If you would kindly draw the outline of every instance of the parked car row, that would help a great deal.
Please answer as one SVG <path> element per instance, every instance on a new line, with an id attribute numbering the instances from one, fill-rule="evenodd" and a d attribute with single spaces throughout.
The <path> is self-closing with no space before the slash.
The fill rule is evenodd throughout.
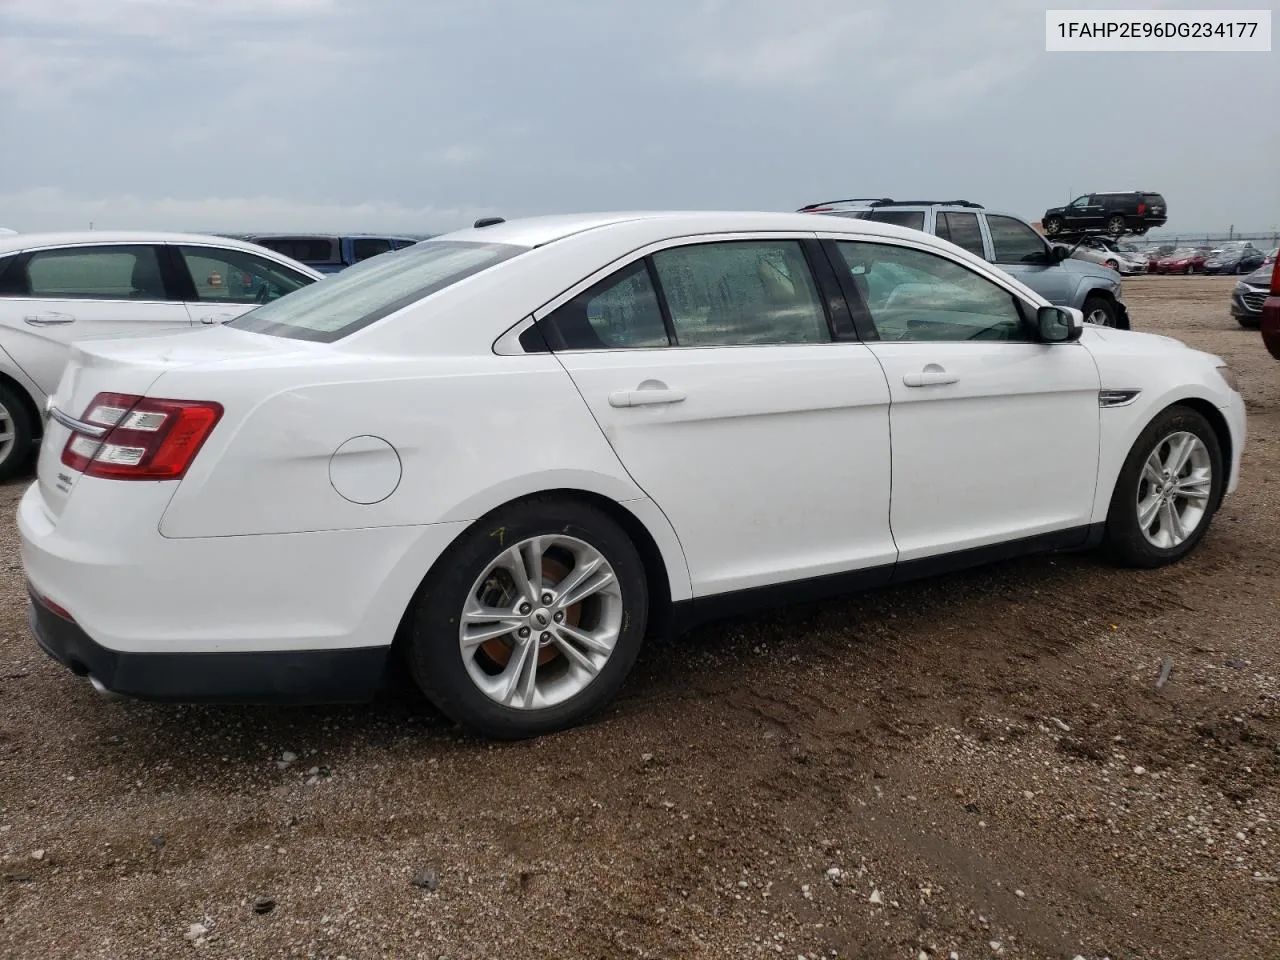
<path id="1" fill-rule="evenodd" d="M 1129 329 L 1128 311 L 1122 300 L 1120 276 L 1098 264 L 1068 258 L 1068 249 L 1050 243 L 1022 219 L 1012 214 L 987 210 L 982 205 L 968 201 L 896 201 L 890 198 L 854 199 L 808 204 L 798 212 L 853 218 L 907 227 L 945 239 L 1002 269 L 1056 305 L 1081 309 L 1089 323 Z"/>
<path id="2" fill-rule="evenodd" d="M 1106 547 L 1126 565 L 1158 568 L 1196 549 L 1224 497 L 1237 487 L 1246 408 L 1224 361 L 1166 338 L 1087 325 L 1078 309 L 1053 305 L 1005 267 L 1073 283 L 1096 273 L 1118 294 L 1119 276 L 1093 263 L 1059 259 L 1023 221 L 970 206 L 920 205 L 930 230 L 908 229 L 865 217 L 770 213 L 599 214 L 528 219 L 463 230 L 371 259 L 222 323 L 153 338 L 80 340 L 50 401 L 36 480 L 22 497 L 17 519 L 35 637 L 46 652 L 105 692 L 158 700 L 228 702 L 366 700 L 399 662 L 447 717 L 488 737 L 527 737 L 573 724 L 608 702 L 627 676 L 647 635 L 788 600 L 876 586 L 1034 551 Z M 191 304 L 203 269 L 186 264 L 183 239 L 153 248 L 108 265 L 126 303 Z M 80 291 L 96 275 L 81 269 L 60 293 Z"/>

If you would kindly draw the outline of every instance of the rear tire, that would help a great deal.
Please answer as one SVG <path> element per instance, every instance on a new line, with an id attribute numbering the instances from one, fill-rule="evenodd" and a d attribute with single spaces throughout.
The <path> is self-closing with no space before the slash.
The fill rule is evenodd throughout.
<path id="1" fill-rule="evenodd" d="M 478 521 L 453 544 L 424 581 L 409 612 L 406 656 L 411 674 L 426 697 L 450 719 L 482 737 L 509 740 L 531 737 L 569 727 L 599 709 L 613 696 L 632 668 L 645 635 L 649 599 L 644 563 L 626 532 L 603 510 L 569 498 L 533 497 L 499 509 Z M 566 601 L 598 582 L 604 582 L 577 604 L 560 606 L 560 589 L 581 570 L 585 578 L 580 586 L 563 587 Z M 482 604 L 485 611 L 507 611 L 502 618 L 475 614 Z M 518 571 L 522 569 L 530 586 L 522 586 Z"/>
<path id="2" fill-rule="evenodd" d="M 1207 531 L 1221 497 L 1225 476 L 1222 452 L 1216 433 L 1204 416 L 1192 408 L 1178 405 L 1161 412 L 1139 436 L 1120 471 L 1108 512 L 1104 542 L 1112 556 L 1125 565 L 1141 568 L 1155 568 L 1176 562 L 1194 550 Z M 1189 452 L 1179 464 L 1180 443 L 1186 443 Z M 1170 483 L 1167 506 L 1162 502 L 1164 483 Z"/>
<path id="3" fill-rule="evenodd" d="M 24 399 L 6 385 L 0 383 L 0 481 L 10 480 L 29 466 L 34 442 L 34 425 Z"/>
<path id="4" fill-rule="evenodd" d="M 1113 215 L 1107 222 L 1107 231 L 1114 236 L 1120 236 L 1125 232 L 1126 224 L 1124 217 L 1121 215 Z"/>

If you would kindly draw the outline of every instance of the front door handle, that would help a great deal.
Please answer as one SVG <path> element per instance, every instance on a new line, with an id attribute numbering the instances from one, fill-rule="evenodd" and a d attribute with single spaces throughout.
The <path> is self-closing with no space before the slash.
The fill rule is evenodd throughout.
<path id="1" fill-rule="evenodd" d="M 214 314 L 201 317 L 199 321 L 201 324 L 210 325 L 225 323 L 235 319 L 237 314 Z"/>
<path id="2" fill-rule="evenodd" d="M 672 389 L 652 381 L 647 381 L 634 390 L 616 391 L 609 394 L 609 404 L 614 407 L 630 407 L 679 403 L 687 398 L 684 392 Z"/>
<path id="3" fill-rule="evenodd" d="M 958 375 L 949 373 L 939 364 L 929 363 L 920 372 L 906 374 L 903 378 L 904 384 L 908 387 L 918 387 L 951 384 L 958 382 Z"/>
<path id="4" fill-rule="evenodd" d="M 27 315 L 23 318 L 25 323 L 35 326 L 47 326 L 69 324 L 75 322 L 75 317 L 71 315 L 60 313 L 45 313 L 43 314 Z"/>

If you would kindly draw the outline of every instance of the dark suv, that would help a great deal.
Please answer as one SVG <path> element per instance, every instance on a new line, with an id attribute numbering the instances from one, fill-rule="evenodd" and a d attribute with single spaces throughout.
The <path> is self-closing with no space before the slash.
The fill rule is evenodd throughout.
<path id="1" fill-rule="evenodd" d="M 1167 220 L 1167 206 L 1162 194 L 1146 191 L 1085 194 L 1064 207 L 1051 208 L 1044 213 L 1042 223 L 1045 234 L 1051 237 L 1092 232 L 1105 232 L 1115 236 L 1129 232 L 1142 235 L 1152 228 L 1163 226 Z"/>

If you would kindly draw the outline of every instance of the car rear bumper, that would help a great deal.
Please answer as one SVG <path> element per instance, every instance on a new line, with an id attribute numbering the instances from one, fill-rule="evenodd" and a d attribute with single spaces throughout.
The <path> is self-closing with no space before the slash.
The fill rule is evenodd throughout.
<path id="1" fill-rule="evenodd" d="M 32 626 L 39 644 L 58 660 L 113 692 L 148 699 L 238 702 L 363 700 L 375 687 L 397 629 L 424 575 L 465 524 L 451 523 L 287 534 L 165 539 L 157 530 L 157 520 L 172 491 L 163 484 L 132 484 L 82 477 L 60 516 L 53 515 L 36 484 L 30 485 L 17 510 L 23 568 L 32 592 L 46 601 L 32 605 Z"/>
<path id="2" fill-rule="evenodd" d="M 48 655 L 80 676 L 86 676 L 105 694 L 156 701 L 243 703 L 311 703 L 358 702 L 372 699 L 384 679 L 389 647 L 213 653 L 147 653 L 114 651 L 94 641 L 79 625 L 51 610 L 34 592 L 30 592 L 29 623 L 36 642 Z"/>

